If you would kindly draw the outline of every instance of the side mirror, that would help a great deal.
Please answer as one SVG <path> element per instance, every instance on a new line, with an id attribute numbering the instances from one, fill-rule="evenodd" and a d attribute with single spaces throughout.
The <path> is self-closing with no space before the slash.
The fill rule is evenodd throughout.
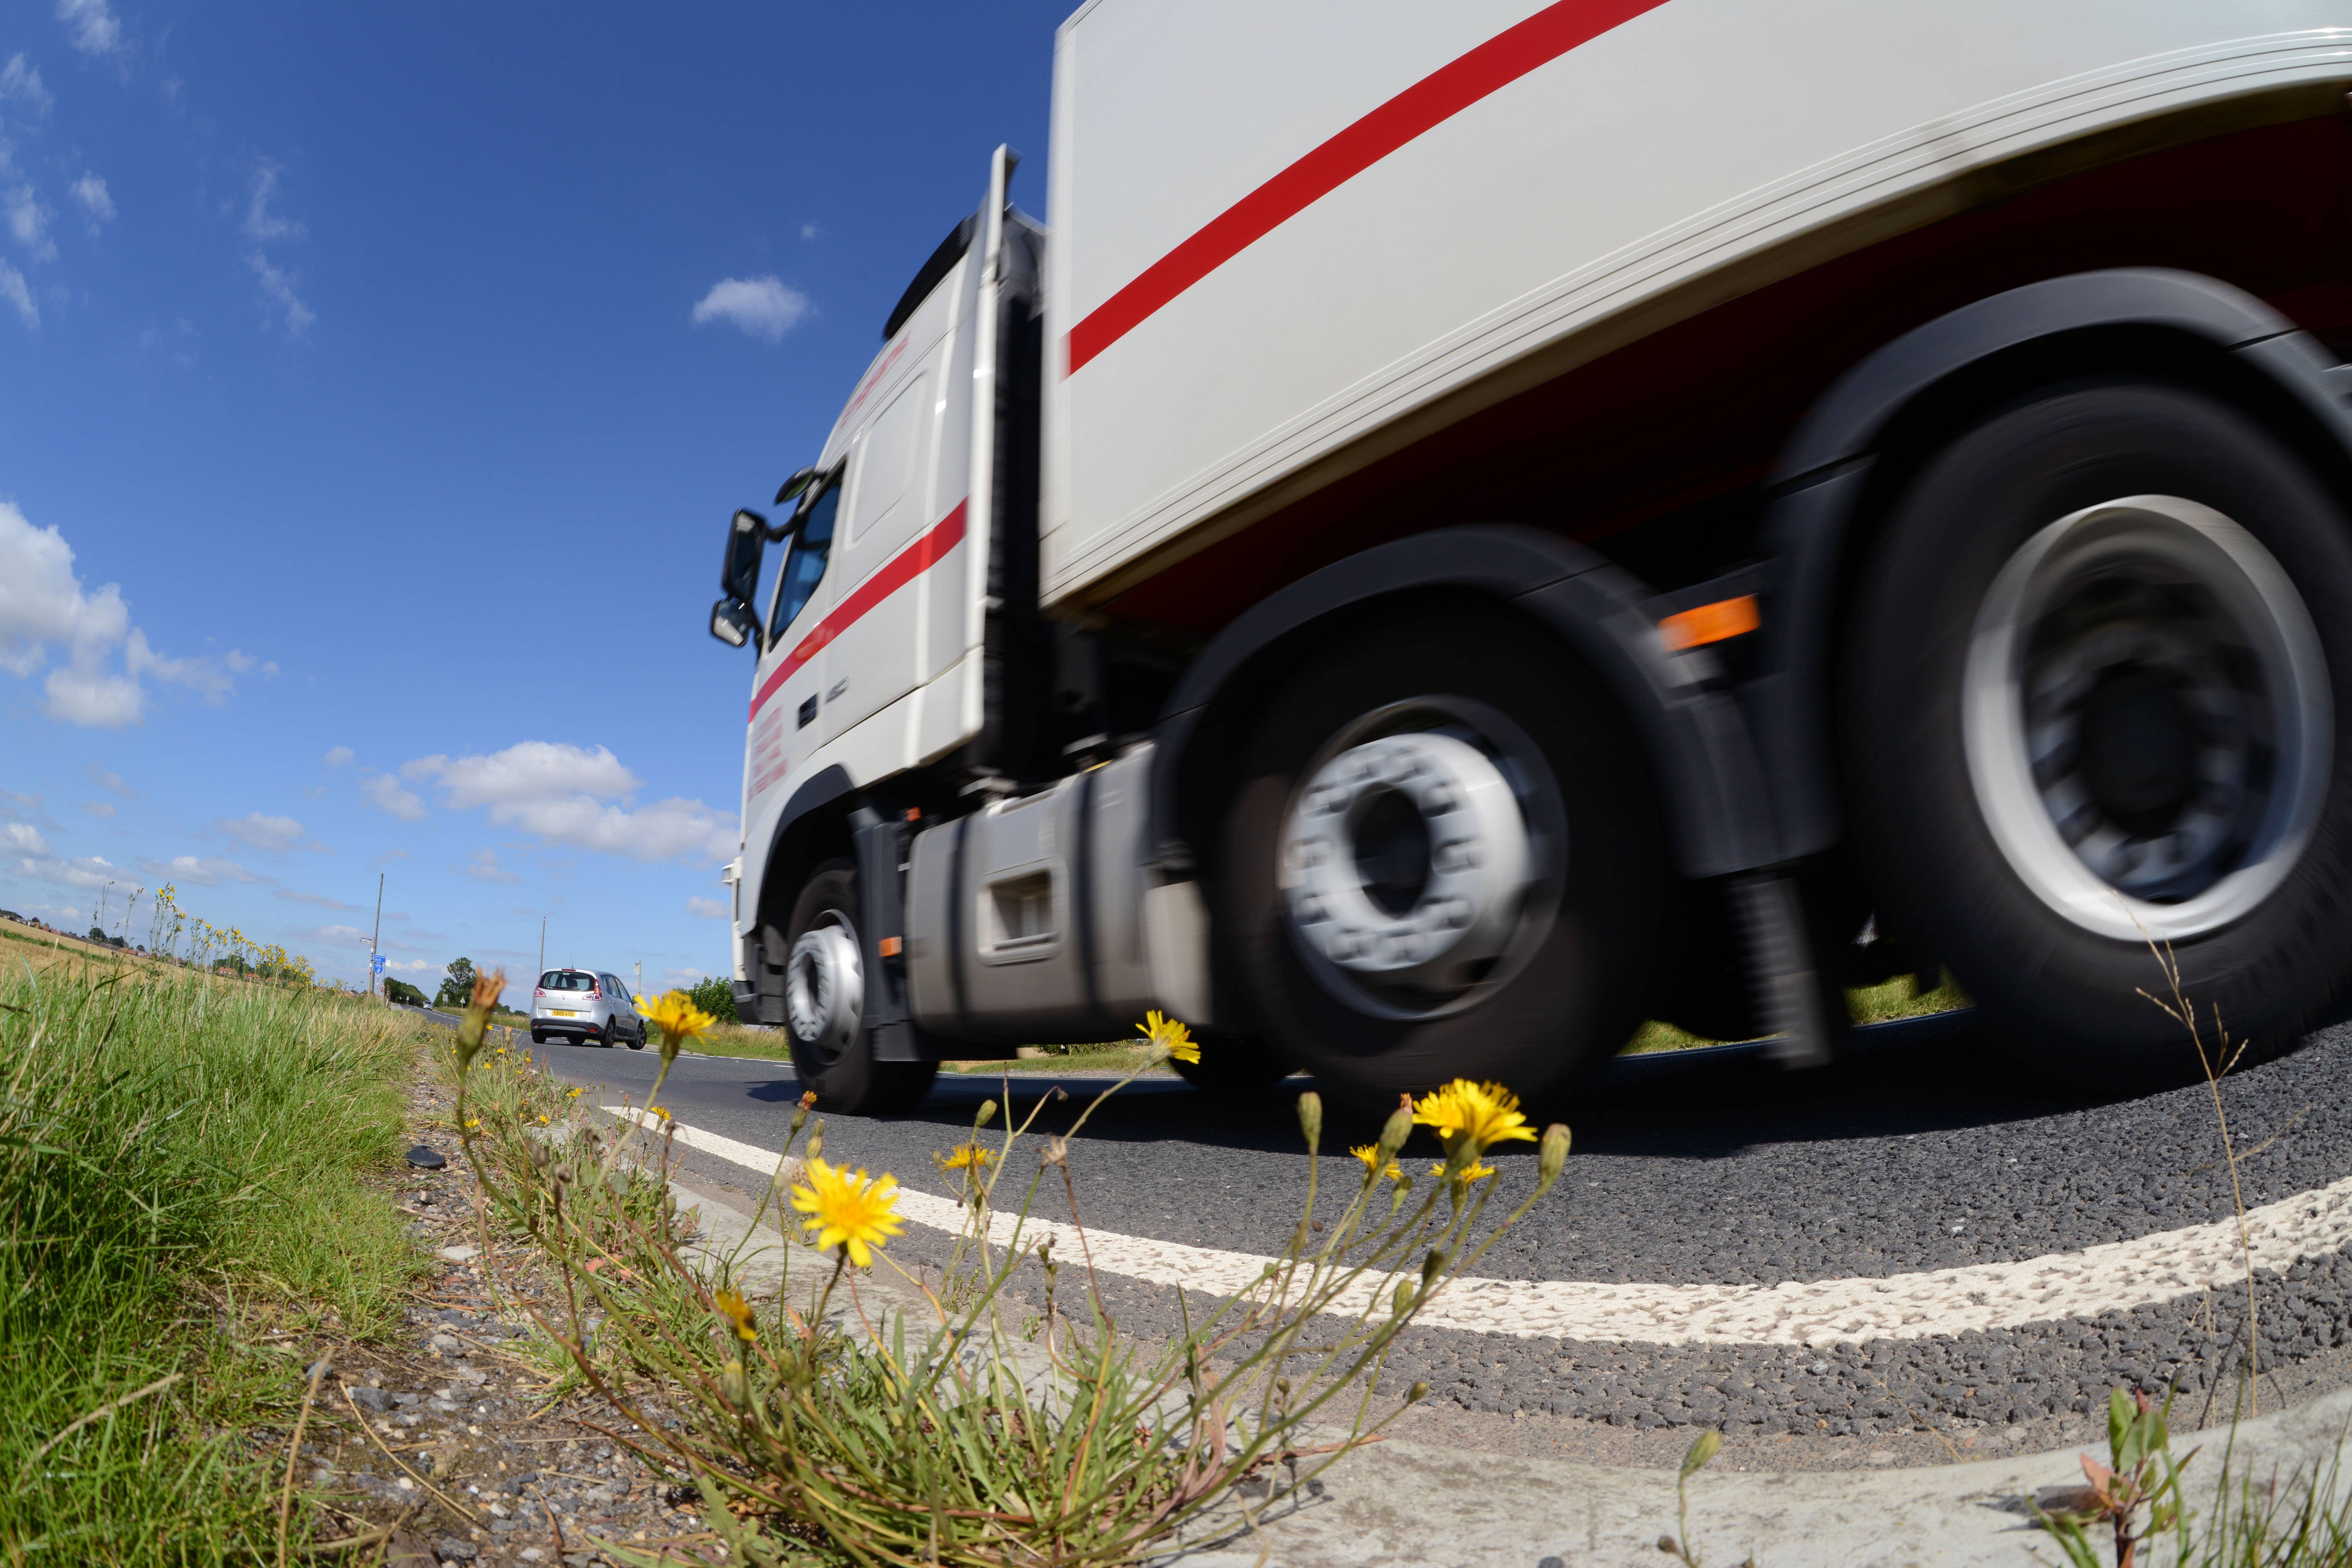
<path id="1" fill-rule="evenodd" d="M 734 600 L 722 598 L 713 605 L 709 628 L 712 636 L 732 647 L 742 647 L 751 640 L 757 630 L 756 621 L 746 607 Z"/>
<path id="2" fill-rule="evenodd" d="M 814 468 L 803 468 L 793 474 L 780 487 L 772 504 L 781 506 L 789 500 L 796 500 L 819 476 L 819 470 Z"/>
<path id="3" fill-rule="evenodd" d="M 737 510 L 730 524 L 722 563 L 720 584 L 723 595 L 749 606 L 756 597 L 763 545 L 769 531 L 766 518 L 747 510 Z"/>

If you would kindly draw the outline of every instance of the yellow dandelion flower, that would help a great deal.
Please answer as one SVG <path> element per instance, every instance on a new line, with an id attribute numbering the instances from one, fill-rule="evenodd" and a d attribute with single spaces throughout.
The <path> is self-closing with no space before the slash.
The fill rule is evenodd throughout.
<path id="1" fill-rule="evenodd" d="M 757 1337 L 751 1307 L 741 1294 L 730 1289 L 719 1291 L 713 1299 L 718 1311 L 731 1326 L 736 1336 L 745 1343 L 751 1343 Z"/>
<path id="2" fill-rule="evenodd" d="M 1178 1020 L 1165 1016 L 1156 1009 L 1148 1013 L 1146 1022 L 1137 1026 L 1150 1046 L 1165 1048 L 1171 1058 L 1196 1065 L 1202 1059 L 1199 1047 L 1192 1039 L 1186 1026 Z"/>
<path id="3" fill-rule="evenodd" d="M 1455 1178 L 1465 1184 L 1475 1182 L 1495 1174 L 1496 1168 L 1474 1161 Z M 1446 1172 L 1446 1162 L 1433 1163 L 1431 1173 L 1433 1177 L 1443 1178 Z"/>
<path id="4" fill-rule="evenodd" d="M 479 1129 L 480 1124 L 478 1118 L 469 1118 L 463 1125 L 468 1130 Z"/>
<path id="5" fill-rule="evenodd" d="M 672 1120 L 671 1114 L 666 1108 L 658 1106 L 649 1107 L 649 1113 L 663 1122 L 667 1122 Z"/>
<path id="6" fill-rule="evenodd" d="M 544 1114 L 540 1114 L 537 1118 L 538 1122 L 541 1125 L 545 1125 L 549 1124 L 549 1118 Z"/>
<path id="7" fill-rule="evenodd" d="M 1386 1174 L 1392 1182 L 1402 1183 L 1407 1179 L 1397 1162 L 1392 1159 L 1388 1162 L 1384 1172 L 1380 1169 L 1379 1149 L 1375 1143 L 1351 1147 L 1349 1152 L 1364 1163 L 1369 1179 L 1375 1174 Z"/>
<path id="8" fill-rule="evenodd" d="M 813 1156 L 806 1163 L 807 1181 L 793 1187 L 793 1208 L 812 1217 L 803 1222 L 804 1230 L 815 1233 L 815 1244 L 821 1248 L 842 1247 L 850 1262 L 863 1268 L 872 1265 L 872 1249 L 902 1231 L 905 1224 L 895 1212 L 898 1183 L 888 1173 L 869 1180 L 862 1168 L 851 1174 Z"/>
<path id="9" fill-rule="evenodd" d="M 1476 1084 L 1458 1079 L 1422 1099 L 1414 1107 L 1413 1122 L 1433 1128 L 1451 1153 L 1456 1140 L 1465 1140 L 1480 1152 L 1507 1140 L 1536 1141 L 1537 1133 L 1528 1123 L 1516 1095 L 1496 1083 Z"/>
<path id="10" fill-rule="evenodd" d="M 709 1030 L 716 1021 L 714 1016 L 698 1007 L 684 991 L 674 989 L 641 1007 L 643 1020 L 658 1027 L 662 1033 L 662 1044 L 665 1050 L 673 1050 Z"/>
<path id="11" fill-rule="evenodd" d="M 950 1154 L 939 1158 L 941 1171 L 949 1171 L 970 1168 L 984 1173 L 987 1167 L 996 1157 L 993 1152 L 973 1142 L 968 1142 L 959 1145 Z"/>

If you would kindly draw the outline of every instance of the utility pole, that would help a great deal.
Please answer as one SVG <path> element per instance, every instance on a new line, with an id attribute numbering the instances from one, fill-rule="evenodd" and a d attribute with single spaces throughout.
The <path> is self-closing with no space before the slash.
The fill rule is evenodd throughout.
<path id="1" fill-rule="evenodd" d="M 642 994 L 642 961 L 637 961 L 634 966 L 634 973 L 635 983 L 633 986 L 633 997 Z"/>
<path id="2" fill-rule="evenodd" d="M 545 947 L 546 916 L 542 914 L 542 926 L 540 942 L 540 972 L 542 975 L 545 971 Z M 535 986 L 540 983 L 535 975 L 534 980 Z"/>
<path id="3" fill-rule="evenodd" d="M 376 994 L 376 958 L 379 952 L 382 905 L 385 873 L 379 871 L 379 894 L 376 901 L 374 923 L 371 939 L 371 960 L 369 978 L 369 995 L 373 998 Z"/>

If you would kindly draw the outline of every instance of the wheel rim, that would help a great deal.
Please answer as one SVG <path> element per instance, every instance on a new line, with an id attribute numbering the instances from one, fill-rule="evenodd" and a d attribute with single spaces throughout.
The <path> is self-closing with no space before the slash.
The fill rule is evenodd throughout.
<path id="1" fill-rule="evenodd" d="M 1970 779 L 1984 820 L 2011 868 L 2045 904 L 2083 930 L 2125 941 L 2193 937 L 2240 919 L 2259 906 L 2291 871 L 2315 824 L 2330 768 L 2333 710 L 2324 655 L 2306 608 L 2284 571 L 2254 536 L 2213 509 L 2172 496 L 2133 496 L 2081 510 L 2047 526 L 2019 549 L 1996 577 L 1973 627 L 1963 679 L 1962 725 Z"/>
<path id="2" fill-rule="evenodd" d="M 1498 710 L 1471 699 L 1433 695 L 1379 709 L 1347 725 L 1312 757 L 1288 803 L 1277 849 L 1283 914 L 1294 946 L 1323 985 L 1354 1008 L 1376 1016 L 1415 1019 L 1461 1010 L 1518 971 L 1549 929 L 1567 852 L 1566 816 L 1549 763 L 1528 734 Z"/>
<path id="3" fill-rule="evenodd" d="M 795 941 L 786 968 L 785 996 L 788 1022 L 796 1042 L 829 1063 L 854 1040 L 862 1017 L 863 997 L 862 961 L 855 931 L 838 911 L 827 911 Z"/>

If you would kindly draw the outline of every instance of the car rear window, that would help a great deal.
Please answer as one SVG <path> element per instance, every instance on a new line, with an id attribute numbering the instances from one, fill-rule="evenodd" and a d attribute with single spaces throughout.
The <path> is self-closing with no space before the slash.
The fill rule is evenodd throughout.
<path id="1" fill-rule="evenodd" d="M 551 971 L 542 974 L 540 983 L 541 988 L 552 991 L 588 991 L 595 987 L 595 978 L 592 973 L 570 971 Z"/>

